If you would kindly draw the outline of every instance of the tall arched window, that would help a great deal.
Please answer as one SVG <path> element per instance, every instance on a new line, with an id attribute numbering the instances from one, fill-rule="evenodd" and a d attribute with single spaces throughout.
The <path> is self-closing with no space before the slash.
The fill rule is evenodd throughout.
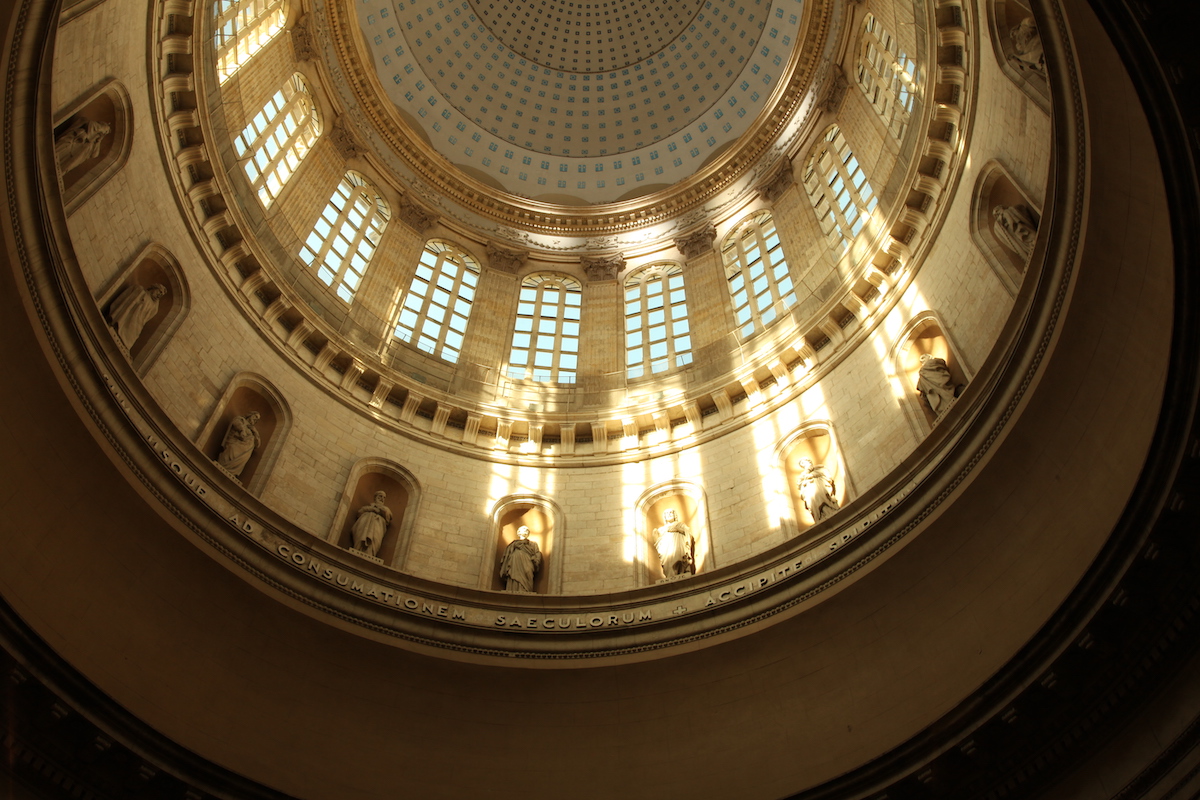
<path id="1" fill-rule="evenodd" d="M 677 262 L 649 266 L 630 275 L 625 282 L 626 353 L 627 374 L 630 379 L 665 371 L 671 367 L 684 366 L 692 362 L 692 351 L 682 268 Z"/>
<path id="2" fill-rule="evenodd" d="M 516 379 L 531 378 L 536 381 L 575 383 L 578 355 L 582 292 L 580 283 L 572 277 L 549 274 L 535 274 L 526 277 L 522 283 L 509 360 L 508 377 Z"/>
<path id="3" fill-rule="evenodd" d="M 301 75 L 296 73 L 274 94 L 234 141 L 235 152 L 244 165 L 248 177 L 260 200 L 265 207 L 270 205 L 312 147 L 322 130 L 311 93 Z"/>
<path id="4" fill-rule="evenodd" d="M 300 250 L 300 258 L 307 264 L 315 268 L 318 276 L 326 285 L 332 286 L 343 300 L 351 303 L 390 217 L 390 209 L 377 190 L 360 173 L 348 171 L 335 189 L 327 205 Z"/>
<path id="5" fill-rule="evenodd" d="M 215 35 L 214 40 L 218 80 L 224 84 L 242 65 L 283 28 L 287 12 L 283 0 L 215 0 L 213 6 Z"/>
<path id="6" fill-rule="evenodd" d="M 746 220 L 726 238 L 722 248 L 722 256 L 736 321 L 742 336 L 748 336 L 770 324 L 783 312 L 796 304 L 795 291 L 778 233 L 771 212 L 763 210 Z"/>
<path id="7" fill-rule="evenodd" d="M 863 228 L 877 204 L 877 200 L 861 166 L 853 154 L 839 127 L 831 127 L 809 160 L 804 177 L 804 182 L 820 224 L 832 249 L 839 256 L 846 252 L 850 243 Z"/>
<path id="8" fill-rule="evenodd" d="M 857 75 L 858 83 L 892 134 L 897 138 L 902 138 L 913 108 L 921 77 L 916 63 L 903 51 L 890 33 L 886 31 L 874 16 L 868 13 L 865 20 L 861 52 Z"/>
<path id="9" fill-rule="evenodd" d="M 447 361 L 458 362 L 480 272 L 480 266 L 477 260 L 452 244 L 441 240 L 430 240 L 425 246 L 412 281 L 402 301 L 395 336 Z"/>

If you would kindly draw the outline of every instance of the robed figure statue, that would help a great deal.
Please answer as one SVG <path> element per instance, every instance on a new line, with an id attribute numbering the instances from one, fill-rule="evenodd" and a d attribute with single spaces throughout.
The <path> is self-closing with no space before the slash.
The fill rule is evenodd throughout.
<path id="1" fill-rule="evenodd" d="M 1027 263 L 1031 257 L 1037 233 L 1037 227 L 1026 207 L 1021 204 L 1011 206 L 996 206 L 993 211 L 994 222 L 993 231 L 1000 242 Z"/>
<path id="2" fill-rule="evenodd" d="M 99 155 L 104 140 L 111 131 L 111 126 L 104 122 L 80 119 L 55 139 L 55 156 L 60 175 L 64 176 L 76 168 Z"/>
<path id="3" fill-rule="evenodd" d="M 535 576 L 541 568 L 543 561 L 538 545 L 530 538 L 530 532 L 527 526 L 518 527 L 517 538 L 506 547 L 500 562 L 499 573 L 505 585 L 505 591 L 515 593 L 532 593 Z"/>
<path id="4" fill-rule="evenodd" d="M 669 580 L 689 576 L 695 573 L 694 554 L 694 542 L 685 524 L 679 520 L 675 509 L 667 509 L 662 517 L 665 524 L 656 529 L 657 538 L 654 545 L 659 557 L 665 580 Z"/>
<path id="5" fill-rule="evenodd" d="M 931 354 L 927 353 L 920 356 L 920 367 L 918 372 L 917 389 L 933 413 L 936 420 L 941 418 L 962 389 L 962 385 L 955 385 L 946 361 Z"/>
<path id="6" fill-rule="evenodd" d="M 248 414 L 234 417 L 230 424 L 223 441 L 222 448 L 217 460 L 219 465 L 232 475 L 236 477 L 240 475 L 256 449 L 260 444 L 260 438 L 255 426 L 260 417 L 259 413 L 253 411 Z"/>
<path id="7" fill-rule="evenodd" d="M 817 465 L 808 457 L 800 459 L 801 473 L 798 484 L 799 491 L 806 508 L 813 517 L 814 522 L 820 522 L 839 510 L 839 504 L 835 495 L 835 483 L 826 471 L 824 465 Z"/>
<path id="8" fill-rule="evenodd" d="M 358 510 L 357 517 L 351 531 L 354 549 L 373 557 L 377 556 L 384 536 L 393 519 L 392 511 L 384 504 L 386 493 L 381 490 L 374 493 L 374 501 Z"/>
<path id="9" fill-rule="evenodd" d="M 139 338 L 147 322 L 154 318 L 160 308 L 160 301 L 166 294 L 166 288 L 161 284 L 156 283 L 146 288 L 135 282 L 122 289 L 109 306 L 108 317 L 126 351 L 130 350 Z"/>

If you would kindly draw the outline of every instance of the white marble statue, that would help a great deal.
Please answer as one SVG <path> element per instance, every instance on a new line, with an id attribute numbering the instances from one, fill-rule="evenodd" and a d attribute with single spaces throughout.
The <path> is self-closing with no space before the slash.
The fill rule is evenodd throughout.
<path id="1" fill-rule="evenodd" d="M 665 581 L 688 576 L 695 573 L 694 556 L 694 542 L 686 525 L 679 520 L 675 509 L 667 509 L 662 517 L 665 524 L 656 529 L 655 549 L 659 557 Z"/>
<path id="2" fill-rule="evenodd" d="M 55 139 L 55 155 L 60 175 L 64 176 L 87 161 L 98 156 L 104 139 L 112 131 L 108 123 L 81 119 Z"/>
<path id="3" fill-rule="evenodd" d="M 800 495 L 815 522 L 819 522 L 831 516 L 840 509 L 835 494 L 836 488 L 833 479 L 827 474 L 824 465 L 817 465 L 808 457 L 800 459 L 801 473 L 798 484 Z"/>
<path id="4" fill-rule="evenodd" d="M 377 556 L 387 529 L 392 524 L 393 514 L 384 503 L 387 494 L 381 490 L 374 493 L 374 502 L 359 509 L 356 520 L 351 531 L 354 549 L 373 557 Z"/>
<path id="5" fill-rule="evenodd" d="M 918 374 L 917 389 L 933 413 L 936 421 L 942 417 L 963 387 L 954 385 L 946 360 L 927 353 L 920 356 L 920 366 Z"/>
<path id="6" fill-rule="evenodd" d="M 536 542 L 530 539 L 530 529 L 523 525 L 518 528 L 517 537 L 506 548 L 500 561 L 499 574 L 505 584 L 505 591 L 515 593 L 530 593 L 534 591 L 533 585 L 536 574 L 541 568 L 543 559 Z"/>
<path id="7" fill-rule="evenodd" d="M 1032 17 L 1027 17 L 1011 29 L 1010 34 L 1013 52 L 1010 58 L 1021 68 L 1026 68 L 1043 75 L 1045 71 L 1044 51 L 1036 25 Z"/>
<path id="8" fill-rule="evenodd" d="M 240 475 L 249 460 L 261 442 L 255 425 L 261 416 L 257 411 L 248 414 L 234 417 L 223 439 L 222 448 L 217 460 L 219 465 L 232 475 L 236 477 Z"/>
<path id="9" fill-rule="evenodd" d="M 1014 252 L 1026 263 L 1031 257 L 1037 233 L 1037 228 L 1027 208 L 1023 205 L 997 206 L 993 209 L 994 224 L 993 231 L 999 241 L 1006 247 Z"/>
<path id="10" fill-rule="evenodd" d="M 158 313 L 160 300 L 166 295 L 166 288 L 161 284 L 153 284 L 146 288 L 134 282 L 124 288 L 117 295 L 110 305 L 108 314 L 112 325 L 125 349 L 130 350 L 138 339 L 147 323 Z"/>

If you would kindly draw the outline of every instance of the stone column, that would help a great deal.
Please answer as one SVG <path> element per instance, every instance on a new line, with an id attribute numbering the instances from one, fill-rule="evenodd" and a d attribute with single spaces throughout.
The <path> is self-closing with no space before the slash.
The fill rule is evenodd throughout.
<path id="1" fill-rule="evenodd" d="M 715 229 L 710 224 L 675 240 L 676 246 L 686 259 L 684 277 L 691 331 L 693 350 L 698 362 L 700 353 L 708 346 L 722 351 L 732 349 L 728 334 L 735 330 L 735 320 L 731 306 L 724 266 L 715 245 Z"/>
<path id="2" fill-rule="evenodd" d="M 489 246 L 487 250 L 488 265 L 481 273 L 461 354 L 455 384 L 455 391 L 487 393 L 484 387 L 494 386 L 508 357 L 511 344 L 519 284 L 518 274 L 524 264 L 525 253 Z"/>
<path id="3" fill-rule="evenodd" d="M 584 257 L 581 263 L 588 278 L 584 287 L 581 318 L 579 365 L 578 374 L 581 387 L 587 390 L 606 390 L 624 385 L 624 338 L 622 285 L 619 279 L 626 262 L 620 253 L 606 256 Z"/>

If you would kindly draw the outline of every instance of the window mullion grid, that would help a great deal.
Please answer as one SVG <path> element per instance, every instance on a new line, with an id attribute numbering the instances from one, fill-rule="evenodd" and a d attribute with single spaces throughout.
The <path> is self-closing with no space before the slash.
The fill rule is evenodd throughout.
<path id="1" fill-rule="evenodd" d="M 748 281 L 748 271 L 741 237 L 737 237 L 731 250 L 733 258 L 733 270 L 727 281 L 730 285 L 731 291 L 730 295 L 731 299 L 736 300 L 736 292 L 732 291 L 733 284 L 740 278 L 741 291 L 744 298 L 734 306 L 735 319 L 739 324 L 739 329 L 742 335 L 748 335 L 756 329 L 756 317 L 754 313 L 751 288 Z M 745 308 L 750 317 L 744 322 L 740 321 L 740 313 Z"/>
<path id="2" fill-rule="evenodd" d="M 264 144 L 268 137 L 273 136 L 290 119 L 294 120 L 295 126 L 280 145 L 261 172 L 262 184 L 259 189 L 260 195 L 265 191 L 270 198 L 264 205 L 272 202 L 295 169 L 291 169 L 286 175 L 279 175 L 281 165 L 285 163 L 287 156 L 292 152 L 303 137 L 308 134 L 309 108 L 303 108 L 297 117 L 297 107 L 302 105 L 305 97 L 302 91 L 294 91 L 284 107 L 268 127 L 266 134 L 259 138 Z M 271 177 L 276 177 L 279 185 L 275 191 L 271 191 L 269 187 Z M 304 154 L 296 151 L 297 167 Z"/>
<path id="3" fill-rule="evenodd" d="M 656 361 L 664 361 L 666 366 L 660 372 L 670 368 L 674 363 L 675 356 L 672 313 L 667 275 L 665 270 L 657 273 L 654 279 L 658 284 L 661 297 L 662 322 L 664 337 L 662 341 L 665 351 L 661 359 L 655 359 L 652 351 L 647 349 L 647 359 L 651 369 L 651 373 L 655 373 L 654 366 Z M 651 336 L 654 326 L 649 319 L 649 291 L 652 281 L 646 281 L 648 318 L 647 316 L 647 341 L 649 345 L 654 341 Z"/>
<path id="4" fill-rule="evenodd" d="M 248 1 L 217 5 L 215 46 L 217 50 L 217 67 L 219 82 L 224 83 L 253 55 L 283 27 L 282 0 L 267 3 L 263 0 Z M 223 33 L 228 26 L 232 28 Z"/>
<path id="5" fill-rule="evenodd" d="M 425 306 L 427 314 L 429 308 L 433 305 L 436 292 L 440 287 L 441 280 L 445 275 L 445 263 L 450 260 L 456 270 L 456 275 L 451 281 L 451 286 L 447 291 L 449 295 L 443 313 L 443 319 L 439 326 L 437 339 L 435 344 L 436 352 L 440 357 L 444 357 L 447 337 L 454 312 L 454 301 L 460 290 L 462 276 L 466 269 L 464 264 L 459 263 L 460 259 L 450 250 L 443 250 L 438 255 L 437 267 Z"/>
<path id="6" fill-rule="evenodd" d="M 334 280 L 334 288 L 339 294 L 342 287 L 353 293 L 346 284 L 346 277 L 351 259 L 355 253 L 357 241 L 362 229 L 355 230 L 350 237 L 345 236 L 349 215 L 355 199 L 353 191 L 348 197 L 340 191 L 340 184 L 338 193 L 343 201 L 343 207 L 338 213 L 336 223 L 326 242 L 326 252 L 331 251 L 339 238 L 348 239 L 346 254 L 338 256 L 339 263 Z"/>
<path id="7" fill-rule="evenodd" d="M 373 255 L 373 250 L 365 254 L 361 252 L 364 241 L 375 222 L 376 207 L 371 196 L 364 186 L 351 184 L 349 196 L 345 198 L 345 207 L 339 215 L 342 225 L 339 229 L 344 232 L 351 212 L 361 200 L 368 209 L 359 226 L 351 227 L 352 234 L 348 237 L 348 250 L 342 261 L 342 265 L 339 271 L 339 280 L 351 295 L 356 292 L 364 276 L 367 263 Z M 361 256 L 364 262 L 362 272 L 354 267 L 355 258 Z M 350 286 L 348 276 L 354 275 L 354 286 Z"/>
<path id="8" fill-rule="evenodd" d="M 755 225 L 755 232 L 764 271 L 768 278 L 767 284 L 771 299 L 770 308 L 778 305 L 781 299 L 778 283 L 774 274 L 774 268 L 767 245 L 765 236 L 760 225 Z"/>
<path id="9" fill-rule="evenodd" d="M 302 254 L 305 247 L 311 255 L 310 265 L 316 270 L 318 278 L 332 287 L 337 283 L 339 276 L 335 270 L 327 281 L 321 274 L 322 270 L 328 268 L 325 262 L 331 247 L 333 237 L 343 222 L 341 214 L 337 213 L 332 221 L 325 216 L 333 206 L 333 201 L 340 194 L 341 184 L 339 183 L 320 215 L 314 227 L 324 224 L 330 226 L 329 230 L 321 237 L 315 248 L 310 245 L 312 234 L 302 247 Z"/>

